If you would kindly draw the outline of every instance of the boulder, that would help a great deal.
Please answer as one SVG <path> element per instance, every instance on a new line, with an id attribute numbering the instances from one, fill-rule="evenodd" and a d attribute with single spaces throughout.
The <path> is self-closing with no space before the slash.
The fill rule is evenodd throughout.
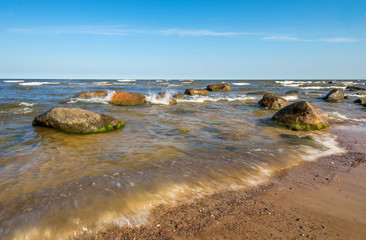
<path id="1" fill-rule="evenodd" d="M 176 99 L 185 98 L 186 98 L 189 96 L 185 94 L 176 94 L 172 96 Z"/>
<path id="2" fill-rule="evenodd" d="M 304 131 L 313 130 L 318 130 L 329 127 L 328 119 L 328 115 L 323 112 L 318 108 L 305 101 L 299 101 L 285 107 L 277 112 L 271 119 L 276 123 L 282 125 L 290 129 L 295 130 L 300 130 Z"/>
<path id="3" fill-rule="evenodd" d="M 299 94 L 303 93 L 299 90 L 290 90 L 285 93 L 286 94 Z"/>
<path id="4" fill-rule="evenodd" d="M 186 89 L 185 94 L 190 95 L 202 95 L 206 96 L 210 94 L 209 93 L 207 90 L 195 89 Z"/>
<path id="5" fill-rule="evenodd" d="M 33 120 L 32 124 L 35 126 L 40 126 L 49 127 L 72 133 L 96 133 L 108 131 L 124 127 L 124 122 L 116 119 L 115 118 L 87 110 L 75 108 L 57 107 L 49 110 L 39 115 Z"/>
<path id="6" fill-rule="evenodd" d="M 260 106 L 265 107 L 269 109 L 280 109 L 288 105 L 289 103 L 286 99 L 279 97 L 275 96 L 275 95 L 270 93 L 266 93 L 258 103 Z"/>
<path id="7" fill-rule="evenodd" d="M 209 91 L 230 91 L 231 89 L 230 84 L 228 83 L 221 83 L 223 84 L 218 84 L 208 85 L 206 89 Z"/>
<path id="8" fill-rule="evenodd" d="M 116 105 L 127 106 L 134 105 L 138 105 L 142 104 L 146 102 L 146 96 L 142 94 L 136 93 L 123 92 L 119 91 L 115 91 L 114 95 L 113 95 L 109 101 L 111 103 Z"/>
<path id="9" fill-rule="evenodd" d="M 329 81 L 328 84 L 333 84 L 334 82 L 333 81 Z"/>
<path id="10" fill-rule="evenodd" d="M 358 87 L 352 86 L 348 86 L 347 85 L 346 90 L 353 91 L 366 90 L 365 88 Z"/>
<path id="11" fill-rule="evenodd" d="M 330 102 L 342 102 L 340 101 L 344 100 L 344 93 L 342 89 L 334 89 L 330 91 L 323 99 Z"/>
<path id="12" fill-rule="evenodd" d="M 97 98 L 102 98 L 106 97 L 108 93 L 106 92 L 108 91 L 84 91 L 86 92 L 81 92 L 77 93 L 72 97 L 75 98 L 81 98 L 85 99 L 94 98 L 99 97 Z"/>
<path id="13" fill-rule="evenodd" d="M 366 98 L 362 98 L 355 100 L 354 103 L 358 103 L 362 105 L 364 105 L 366 102 Z"/>

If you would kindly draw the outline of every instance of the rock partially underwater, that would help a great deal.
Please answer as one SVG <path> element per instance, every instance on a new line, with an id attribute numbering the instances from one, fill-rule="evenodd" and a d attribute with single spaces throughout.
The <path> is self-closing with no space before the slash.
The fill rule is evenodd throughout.
<path id="1" fill-rule="evenodd" d="M 123 92 L 119 91 L 115 91 L 114 95 L 113 95 L 109 101 L 111 103 L 117 105 L 125 106 L 138 105 L 142 104 L 146 102 L 146 96 L 142 94 L 136 93 Z"/>
<path id="2" fill-rule="evenodd" d="M 197 89 L 186 89 L 185 94 L 190 95 L 202 95 L 206 96 L 210 94 L 209 93 L 207 90 Z"/>
<path id="3" fill-rule="evenodd" d="M 231 91 L 231 88 L 229 83 L 223 83 L 221 84 L 217 84 L 209 85 L 205 88 L 209 91 Z"/>
<path id="4" fill-rule="evenodd" d="M 323 99 L 329 102 L 340 102 L 344 100 L 344 91 L 341 89 L 334 89 L 330 91 Z"/>
<path id="5" fill-rule="evenodd" d="M 103 98 L 107 96 L 108 93 L 109 92 L 101 90 L 103 91 L 88 91 L 76 93 L 73 97 L 74 98 L 80 98 L 84 99 L 95 98 Z"/>
<path id="6" fill-rule="evenodd" d="M 275 96 L 275 95 L 270 93 L 266 93 L 258 103 L 260 106 L 265 107 L 269 109 L 273 109 L 277 110 L 282 108 L 288 105 L 289 103 L 286 99 L 279 97 Z"/>
<path id="7" fill-rule="evenodd" d="M 277 112 L 271 119 L 276 123 L 282 125 L 290 129 L 295 130 L 307 131 L 312 130 L 318 130 L 329 127 L 328 119 L 328 115 L 318 108 L 305 101 L 300 101 L 285 107 Z"/>
<path id="8" fill-rule="evenodd" d="M 40 126 L 49 127 L 72 133 L 96 133 L 109 131 L 120 128 L 124 127 L 124 122 L 116 119 L 115 118 L 87 110 L 76 108 L 56 107 L 49 110 L 39 115 L 33 120 L 32 124 L 35 126 Z"/>

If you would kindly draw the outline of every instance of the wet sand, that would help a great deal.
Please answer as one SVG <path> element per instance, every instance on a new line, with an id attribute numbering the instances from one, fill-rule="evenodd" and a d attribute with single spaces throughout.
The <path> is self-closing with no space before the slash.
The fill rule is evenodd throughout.
<path id="1" fill-rule="evenodd" d="M 106 230 L 93 235 L 82 235 L 76 239 L 366 239 L 366 129 L 361 127 L 344 127 L 336 126 L 329 129 L 330 132 L 336 134 L 341 145 L 347 152 L 343 154 L 324 157 L 312 162 L 308 162 L 289 170 L 279 173 L 263 185 L 250 189 L 222 192 L 194 200 L 189 203 L 182 203 L 174 205 L 162 205 L 153 211 L 147 224 L 143 226 L 123 227 L 112 226 Z"/>

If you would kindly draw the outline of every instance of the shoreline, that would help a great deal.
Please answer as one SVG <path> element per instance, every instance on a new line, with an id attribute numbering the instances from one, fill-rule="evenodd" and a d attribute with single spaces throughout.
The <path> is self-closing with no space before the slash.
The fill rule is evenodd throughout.
<path id="1" fill-rule="evenodd" d="M 346 126 L 348 127 L 336 126 L 329 129 L 329 132 L 336 135 L 340 146 L 347 149 L 347 153 L 322 157 L 314 161 L 304 163 L 271 177 L 269 182 L 247 189 L 224 191 L 196 199 L 189 203 L 180 203 L 172 205 L 162 205 L 154 209 L 148 219 L 146 225 L 133 227 L 112 226 L 95 234 L 86 234 L 78 235 L 75 239 L 234 239 L 366 239 L 366 186 L 361 183 L 366 183 L 366 136 L 366 129 L 360 127 Z"/>

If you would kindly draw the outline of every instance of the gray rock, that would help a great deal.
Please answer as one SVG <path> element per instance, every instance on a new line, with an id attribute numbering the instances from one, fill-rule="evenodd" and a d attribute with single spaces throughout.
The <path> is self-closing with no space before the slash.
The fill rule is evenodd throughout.
<path id="1" fill-rule="evenodd" d="M 32 124 L 35 126 L 40 126 L 49 127 L 61 130 L 66 132 L 77 133 L 96 133 L 108 131 L 115 129 L 124 127 L 124 122 L 116 119 L 115 118 L 87 110 L 75 108 L 57 107 L 49 110 L 39 115 L 33 120 Z"/>
<path id="2" fill-rule="evenodd" d="M 330 91 L 323 99 L 330 102 L 340 102 L 344 100 L 344 93 L 342 89 L 334 89 Z"/>
<path id="3" fill-rule="evenodd" d="M 288 105 L 289 103 L 286 99 L 279 97 L 275 96 L 275 95 L 270 93 L 266 93 L 258 103 L 260 106 L 265 107 L 269 109 L 273 109 L 277 110 L 282 108 Z"/>

